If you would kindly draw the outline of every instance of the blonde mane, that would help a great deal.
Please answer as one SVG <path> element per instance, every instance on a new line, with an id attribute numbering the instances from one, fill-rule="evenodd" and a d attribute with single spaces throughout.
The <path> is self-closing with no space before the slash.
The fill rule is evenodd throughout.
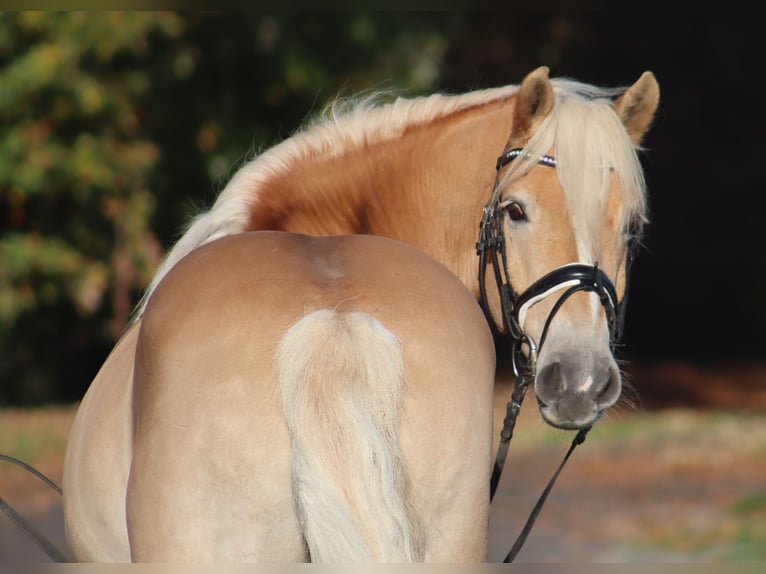
<path id="1" fill-rule="evenodd" d="M 397 98 L 390 103 L 380 104 L 383 94 L 376 94 L 360 99 L 338 99 L 330 103 L 319 117 L 309 122 L 294 135 L 246 162 L 233 176 L 210 209 L 196 216 L 162 262 L 135 311 L 133 321 L 143 313 L 149 298 L 160 281 L 179 260 L 198 247 L 217 239 L 245 230 L 260 192 L 275 178 L 299 168 L 302 163 L 326 160 L 362 146 L 392 140 L 402 135 L 406 130 L 473 107 L 512 97 L 518 90 L 517 84 L 456 95 L 437 94 L 409 99 Z M 610 99 L 625 90 L 608 90 L 565 79 L 553 79 L 557 97 L 557 105 L 526 147 L 533 158 L 543 154 L 555 144 L 562 184 L 572 199 L 568 201 L 575 224 L 593 229 L 603 210 L 608 171 L 611 167 L 616 171 L 625 194 L 624 221 L 643 221 L 646 208 L 643 175 L 634 149 L 615 112 Z M 530 168 L 533 161 L 516 161 L 507 177 L 518 177 Z"/>

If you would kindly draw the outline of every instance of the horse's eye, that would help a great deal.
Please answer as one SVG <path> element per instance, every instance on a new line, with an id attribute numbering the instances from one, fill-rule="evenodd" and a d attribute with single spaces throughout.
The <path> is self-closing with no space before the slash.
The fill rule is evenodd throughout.
<path id="1" fill-rule="evenodd" d="M 526 216 L 524 211 L 520 204 L 514 202 L 510 202 L 506 207 L 506 211 L 508 215 L 512 221 L 521 221 L 526 220 Z"/>

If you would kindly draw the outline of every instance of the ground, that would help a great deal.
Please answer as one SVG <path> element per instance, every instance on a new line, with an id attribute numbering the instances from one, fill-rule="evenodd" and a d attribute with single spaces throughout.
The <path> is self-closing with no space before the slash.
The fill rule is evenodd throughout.
<path id="1" fill-rule="evenodd" d="M 635 562 L 766 561 L 766 366 L 703 367 L 679 364 L 633 367 L 631 377 L 635 386 L 630 405 L 622 404 L 596 425 L 584 444 L 577 448 L 560 477 L 516 562 Z M 572 434 L 548 428 L 541 420 L 532 399 L 524 404 L 492 512 L 490 526 L 490 562 L 502 561 L 538 497 L 568 447 Z M 0 452 L 14 455 L 34 465 L 60 484 L 66 435 L 74 413 L 74 405 L 31 410 L 0 410 Z M 0 497 L 13 505 L 56 544 L 63 548 L 63 521 L 58 496 L 31 475 L 0 462 Z M 0 562 L 46 561 L 46 556 L 0 513 Z M 499 430 L 510 391 L 509 379 L 501 375 L 496 390 L 496 425 Z"/>

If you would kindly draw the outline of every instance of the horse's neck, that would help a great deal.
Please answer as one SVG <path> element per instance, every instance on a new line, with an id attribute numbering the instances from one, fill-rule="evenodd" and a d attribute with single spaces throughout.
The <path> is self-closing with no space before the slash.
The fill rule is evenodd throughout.
<path id="1" fill-rule="evenodd" d="M 477 291 L 475 244 L 482 208 L 488 199 L 495 176 L 494 165 L 510 133 L 511 112 L 507 100 L 493 102 L 455 113 L 408 130 L 396 139 L 350 149 L 339 156 L 325 159 L 308 159 L 298 163 L 287 173 L 271 178 L 258 190 L 247 229 L 276 229 L 313 235 L 372 234 L 394 238 L 418 247 L 448 267 L 473 291 Z"/>

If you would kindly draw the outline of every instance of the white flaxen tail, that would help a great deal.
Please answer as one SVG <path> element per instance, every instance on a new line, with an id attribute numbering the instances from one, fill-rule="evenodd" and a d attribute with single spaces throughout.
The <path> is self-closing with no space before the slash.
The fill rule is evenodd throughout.
<path id="1" fill-rule="evenodd" d="M 279 345 L 276 362 L 276 375 L 287 425 L 291 438 L 291 464 L 293 493 L 312 562 L 356 562 L 360 561 L 407 562 L 421 560 L 419 529 L 408 501 L 408 480 L 400 446 L 399 428 L 404 392 L 403 352 L 399 340 L 377 320 L 363 312 L 341 313 L 325 309 L 309 314 L 289 329 Z"/>

